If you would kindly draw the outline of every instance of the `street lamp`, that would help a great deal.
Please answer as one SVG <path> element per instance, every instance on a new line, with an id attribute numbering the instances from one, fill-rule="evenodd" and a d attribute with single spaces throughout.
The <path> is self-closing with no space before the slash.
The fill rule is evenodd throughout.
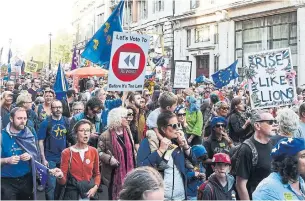
<path id="1" fill-rule="evenodd" d="M 49 36 L 50 41 L 49 50 L 49 70 L 51 70 L 51 37 L 52 35 L 50 31 Z"/>

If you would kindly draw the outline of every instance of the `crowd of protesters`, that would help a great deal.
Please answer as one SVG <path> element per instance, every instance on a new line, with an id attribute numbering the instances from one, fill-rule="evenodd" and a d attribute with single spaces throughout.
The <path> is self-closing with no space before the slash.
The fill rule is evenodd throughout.
<path id="1" fill-rule="evenodd" d="M 170 89 L 167 83 L 156 82 L 152 90 L 146 83 L 143 91 L 129 92 L 110 92 L 102 81 L 91 79 L 82 82 L 81 90 L 69 89 L 64 99 L 58 100 L 57 95 L 53 90 L 55 79 L 21 77 L 14 81 L 6 81 L 1 89 L 1 197 L 5 200 L 31 200 L 35 198 L 36 190 L 45 192 L 45 199 L 83 200 L 98 199 L 98 192 L 107 193 L 109 200 L 163 199 L 170 200 L 251 200 L 305 200 L 305 188 L 304 184 L 305 172 L 305 88 L 298 91 L 298 99 L 293 105 L 261 110 L 251 110 L 249 94 L 247 90 L 238 86 L 216 89 L 211 83 L 197 84 L 187 89 L 179 90 Z M 44 186 L 35 171 L 35 160 L 48 168 L 47 182 Z M 108 192 L 102 192 L 102 185 L 107 186 Z"/>

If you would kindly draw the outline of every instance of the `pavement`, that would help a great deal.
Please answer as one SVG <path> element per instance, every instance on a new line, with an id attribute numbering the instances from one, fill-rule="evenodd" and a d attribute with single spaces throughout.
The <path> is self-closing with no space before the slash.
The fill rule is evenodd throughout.
<path id="1" fill-rule="evenodd" d="M 103 191 L 104 192 L 98 193 L 99 197 L 99 200 L 108 200 L 108 190 L 106 186 L 104 185 L 102 185 Z M 46 200 L 45 197 L 45 193 L 44 191 L 42 192 L 37 192 L 37 200 Z"/>

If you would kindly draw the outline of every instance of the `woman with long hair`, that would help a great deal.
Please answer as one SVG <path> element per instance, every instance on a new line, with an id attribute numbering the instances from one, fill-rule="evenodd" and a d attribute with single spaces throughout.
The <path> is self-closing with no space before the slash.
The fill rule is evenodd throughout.
<path id="1" fill-rule="evenodd" d="M 108 120 L 107 124 L 108 129 L 103 133 L 101 135 L 98 140 L 98 149 L 100 157 L 101 163 L 102 180 L 104 184 L 108 187 L 108 195 L 110 200 L 114 199 L 118 199 L 119 193 L 122 189 L 123 181 L 127 173 L 136 167 L 136 163 L 135 160 L 136 156 L 136 152 L 134 143 L 132 135 L 128 123 L 127 118 L 128 110 L 124 108 L 120 107 L 111 110 L 108 115 Z"/>
<path id="2" fill-rule="evenodd" d="M 77 122 L 73 128 L 73 132 L 75 133 L 77 140 L 76 144 L 70 147 L 65 149 L 62 153 L 61 160 L 61 167 L 50 170 L 50 173 L 54 175 L 57 179 L 58 183 L 62 185 L 66 185 L 65 190 L 63 197 L 59 197 L 59 199 L 68 200 L 88 200 L 91 198 L 98 199 L 97 194 L 98 187 L 99 187 L 101 178 L 99 168 L 99 158 L 98 154 L 97 149 L 88 145 L 93 126 L 91 122 L 84 119 Z"/>
<path id="3" fill-rule="evenodd" d="M 51 90 L 45 90 L 43 95 L 44 99 L 45 100 L 43 104 L 38 105 L 36 112 L 39 120 L 41 122 L 47 118 L 47 116 L 50 116 L 51 114 L 51 105 L 52 101 L 56 98 L 56 95 L 54 91 L 50 89 Z"/>
<path id="4" fill-rule="evenodd" d="M 246 106 L 241 97 L 236 97 L 232 99 L 231 104 L 231 110 L 228 116 L 228 121 L 229 135 L 235 144 L 241 143 L 246 139 L 250 138 L 254 132 L 252 127 L 251 124 L 250 118 L 247 118 L 246 115 L 245 110 L 246 112 Z"/>

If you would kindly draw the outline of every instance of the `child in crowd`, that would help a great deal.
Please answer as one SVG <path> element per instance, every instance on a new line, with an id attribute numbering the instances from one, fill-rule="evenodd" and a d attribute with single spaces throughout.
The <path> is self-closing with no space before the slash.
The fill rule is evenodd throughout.
<path id="1" fill-rule="evenodd" d="M 187 168 L 187 179 L 188 183 L 187 188 L 187 200 L 197 200 L 197 190 L 200 185 L 205 181 L 206 177 L 205 173 L 205 169 L 202 162 L 208 158 L 207 153 L 207 152 L 204 146 L 200 145 L 195 145 L 191 148 L 194 158 L 195 156 L 195 160 L 197 163 L 192 167 Z"/>
<path id="2" fill-rule="evenodd" d="M 228 155 L 224 153 L 218 153 L 213 156 L 212 163 L 212 167 L 214 171 L 214 173 L 209 177 L 207 182 L 204 183 L 199 187 L 198 192 L 198 200 L 236 200 L 236 195 L 234 190 L 234 184 L 235 180 L 233 176 L 229 174 L 231 167 L 231 161 L 229 155 Z"/>

